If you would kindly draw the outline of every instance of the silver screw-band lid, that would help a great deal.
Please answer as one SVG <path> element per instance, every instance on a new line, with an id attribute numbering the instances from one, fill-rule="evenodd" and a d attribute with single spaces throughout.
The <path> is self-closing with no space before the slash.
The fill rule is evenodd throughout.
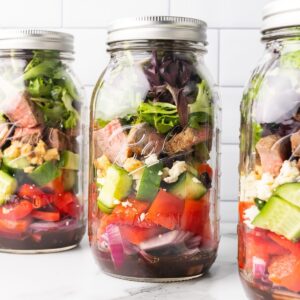
<path id="1" fill-rule="evenodd" d="M 300 0 L 274 0 L 269 3 L 264 7 L 263 12 L 263 19 L 262 32 L 274 29 L 278 29 L 288 27 L 300 26 Z"/>
<path id="2" fill-rule="evenodd" d="M 200 42 L 207 45 L 207 34 L 206 36 L 207 26 L 205 22 L 197 19 L 183 17 L 165 16 L 145 16 L 143 17 L 121 19 L 114 22 L 108 27 L 108 38 L 107 43 L 110 44 L 116 42 L 134 40 L 178 40 L 196 42 Z"/>
<path id="3" fill-rule="evenodd" d="M 54 50 L 66 52 L 73 52 L 73 35 L 61 32 L 41 30 L 37 29 L 19 29 L 17 30 L 0 30 L 0 49 L 2 50 L 6 49 L 43 50 Z"/>

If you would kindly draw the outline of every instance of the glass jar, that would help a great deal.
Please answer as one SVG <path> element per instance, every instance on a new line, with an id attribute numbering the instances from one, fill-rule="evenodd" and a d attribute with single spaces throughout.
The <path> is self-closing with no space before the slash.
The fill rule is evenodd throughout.
<path id="1" fill-rule="evenodd" d="M 273 2 L 264 9 L 264 26 L 262 32 L 266 47 L 263 58 L 255 70 L 245 91 L 241 107 L 240 182 L 239 223 L 238 227 L 239 237 L 239 267 L 241 277 L 250 299 L 300 299 L 300 150 L 300 42 L 300 8 L 299 1 L 281 1 Z"/>
<path id="2" fill-rule="evenodd" d="M 81 117 L 82 91 L 71 70 L 73 46 L 73 38 L 70 34 L 29 29 L 16 31 L 1 31 L 0 38 L 0 143 L 1 150 L 0 185 L 0 251 L 19 253 L 54 252 L 70 249 L 78 245 L 85 231 L 85 221 L 83 208 L 81 151 L 82 127 Z"/>
<path id="3" fill-rule="evenodd" d="M 218 98 L 203 60 L 205 52 L 206 38 L 206 24 L 200 20 L 172 17 L 146 17 L 116 22 L 109 30 L 108 45 L 111 58 L 108 66 L 95 87 L 91 107 L 91 135 L 89 213 L 89 234 L 90 244 L 97 261 L 105 273 L 125 279 L 155 281 L 174 281 L 194 278 L 206 273 L 215 260 L 219 240 L 218 191 L 218 159 L 219 139 L 218 116 Z"/>

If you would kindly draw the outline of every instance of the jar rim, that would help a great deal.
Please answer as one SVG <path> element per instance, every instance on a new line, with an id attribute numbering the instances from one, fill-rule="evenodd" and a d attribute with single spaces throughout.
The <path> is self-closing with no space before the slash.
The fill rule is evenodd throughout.
<path id="1" fill-rule="evenodd" d="M 111 43 L 132 40 L 176 40 L 198 42 L 205 44 L 207 44 L 207 24 L 201 20 L 192 18 L 171 16 L 142 16 L 140 17 L 119 19 L 110 24 L 108 28 L 108 33 L 107 44 L 110 45 Z"/>
<path id="2" fill-rule="evenodd" d="M 15 30 L 11 29 L 1 30 L 0 35 L 0 50 L 14 49 L 15 50 L 53 50 L 74 53 L 74 40 L 73 35 L 63 32 L 52 31 L 36 29 L 32 28 L 26 29 L 19 29 Z"/>

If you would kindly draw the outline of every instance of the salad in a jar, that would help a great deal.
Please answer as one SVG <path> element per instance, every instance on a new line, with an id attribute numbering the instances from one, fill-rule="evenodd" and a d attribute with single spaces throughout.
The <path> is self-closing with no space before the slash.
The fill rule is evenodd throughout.
<path id="1" fill-rule="evenodd" d="M 29 51 L 20 53 L 13 57 L 1 57 L 0 62 L 0 204 L 0 251 L 48 251 L 76 246 L 80 241 L 84 232 L 84 226 L 80 183 L 81 170 L 79 153 L 80 149 L 78 138 L 81 134 L 80 123 L 80 96 L 69 70 L 68 66 L 60 56 L 58 51 L 39 50 L 35 51 Z"/>
<path id="2" fill-rule="evenodd" d="M 93 139 L 92 161 L 93 165 L 90 195 L 90 243 L 97 259 L 105 272 L 118 276 L 143 280 L 147 278 L 185 278 L 198 276 L 206 272 L 215 260 L 218 243 L 218 228 L 215 211 L 217 173 L 211 163 L 215 158 L 212 149 L 216 144 L 215 103 L 211 87 L 198 69 L 197 63 L 190 54 L 170 51 L 155 50 L 141 57 L 129 51 L 118 57 L 119 62 L 110 66 L 94 92 L 95 104 L 95 116 L 91 122 Z"/>
<path id="3" fill-rule="evenodd" d="M 276 45 L 268 50 L 268 59 L 254 74 L 243 100 L 242 109 L 240 183 L 239 226 L 239 266 L 241 275 L 245 283 L 251 288 L 250 293 L 254 292 L 268 298 L 272 295 L 284 295 L 292 298 L 277 298 L 281 299 L 294 299 L 296 293 L 300 297 L 300 117 L 300 52 L 295 50 L 296 43 L 283 44 L 281 49 Z"/>

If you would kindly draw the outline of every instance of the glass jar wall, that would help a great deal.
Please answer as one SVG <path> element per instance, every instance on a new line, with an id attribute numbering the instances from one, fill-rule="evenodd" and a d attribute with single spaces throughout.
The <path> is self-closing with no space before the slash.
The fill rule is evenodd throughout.
<path id="1" fill-rule="evenodd" d="M 114 36 L 116 27 L 112 27 L 109 39 L 110 63 L 94 89 L 91 111 L 91 135 L 89 214 L 89 239 L 95 258 L 105 273 L 115 276 L 136 280 L 163 281 L 182 280 L 200 276 L 206 272 L 215 260 L 219 240 L 218 223 L 218 143 L 219 139 L 218 118 L 218 99 L 203 60 L 206 40 L 198 40 L 205 29 L 204 23 L 198 20 L 179 18 L 148 17 L 150 18 L 132 20 L 130 35 L 127 26 L 117 28 L 124 36 Z M 174 40 L 174 27 L 185 28 L 181 25 L 190 26 L 189 31 L 195 34 L 194 40 Z M 160 39 L 167 25 L 169 38 Z M 145 25 L 149 32 L 143 31 L 141 37 L 139 29 Z M 127 41 L 129 35 L 131 40 Z"/>
<path id="2" fill-rule="evenodd" d="M 0 39 L 0 137 L 1 156 L 0 179 L 0 251 L 15 252 L 45 252 L 65 250 L 76 246 L 80 241 L 84 233 L 85 220 L 83 211 L 81 145 L 82 130 L 81 121 L 82 92 L 71 70 L 72 54 L 72 36 L 66 34 L 43 31 L 26 30 L 22 31 L 2 31 Z"/>
<path id="3" fill-rule="evenodd" d="M 267 29 L 263 31 L 263 39 L 267 45 L 263 58 L 253 74 L 244 95 L 241 108 L 242 120 L 241 124 L 240 165 L 240 184 L 239 223 L 238 227 L 239 237 L 239 264 L 240 274 L 245 287 L 251 299 L 300 299 L 300 170 L 300 125 L 299 121 L 300 107 L 300 44 L 299 40 L 300 34 L 299 27 L 292 26 L 284 28 L 277 26 L 271 19 L 266 21 Z M 274 12 L 277 8 L 276 3 L 267 7 L 265 13 Z M 300 8 L 298 1 L 298 13 Z M 281 12 L 277 10 L 279 17 Z M 285 22 L 290 19 L 285 18 Z"/>

